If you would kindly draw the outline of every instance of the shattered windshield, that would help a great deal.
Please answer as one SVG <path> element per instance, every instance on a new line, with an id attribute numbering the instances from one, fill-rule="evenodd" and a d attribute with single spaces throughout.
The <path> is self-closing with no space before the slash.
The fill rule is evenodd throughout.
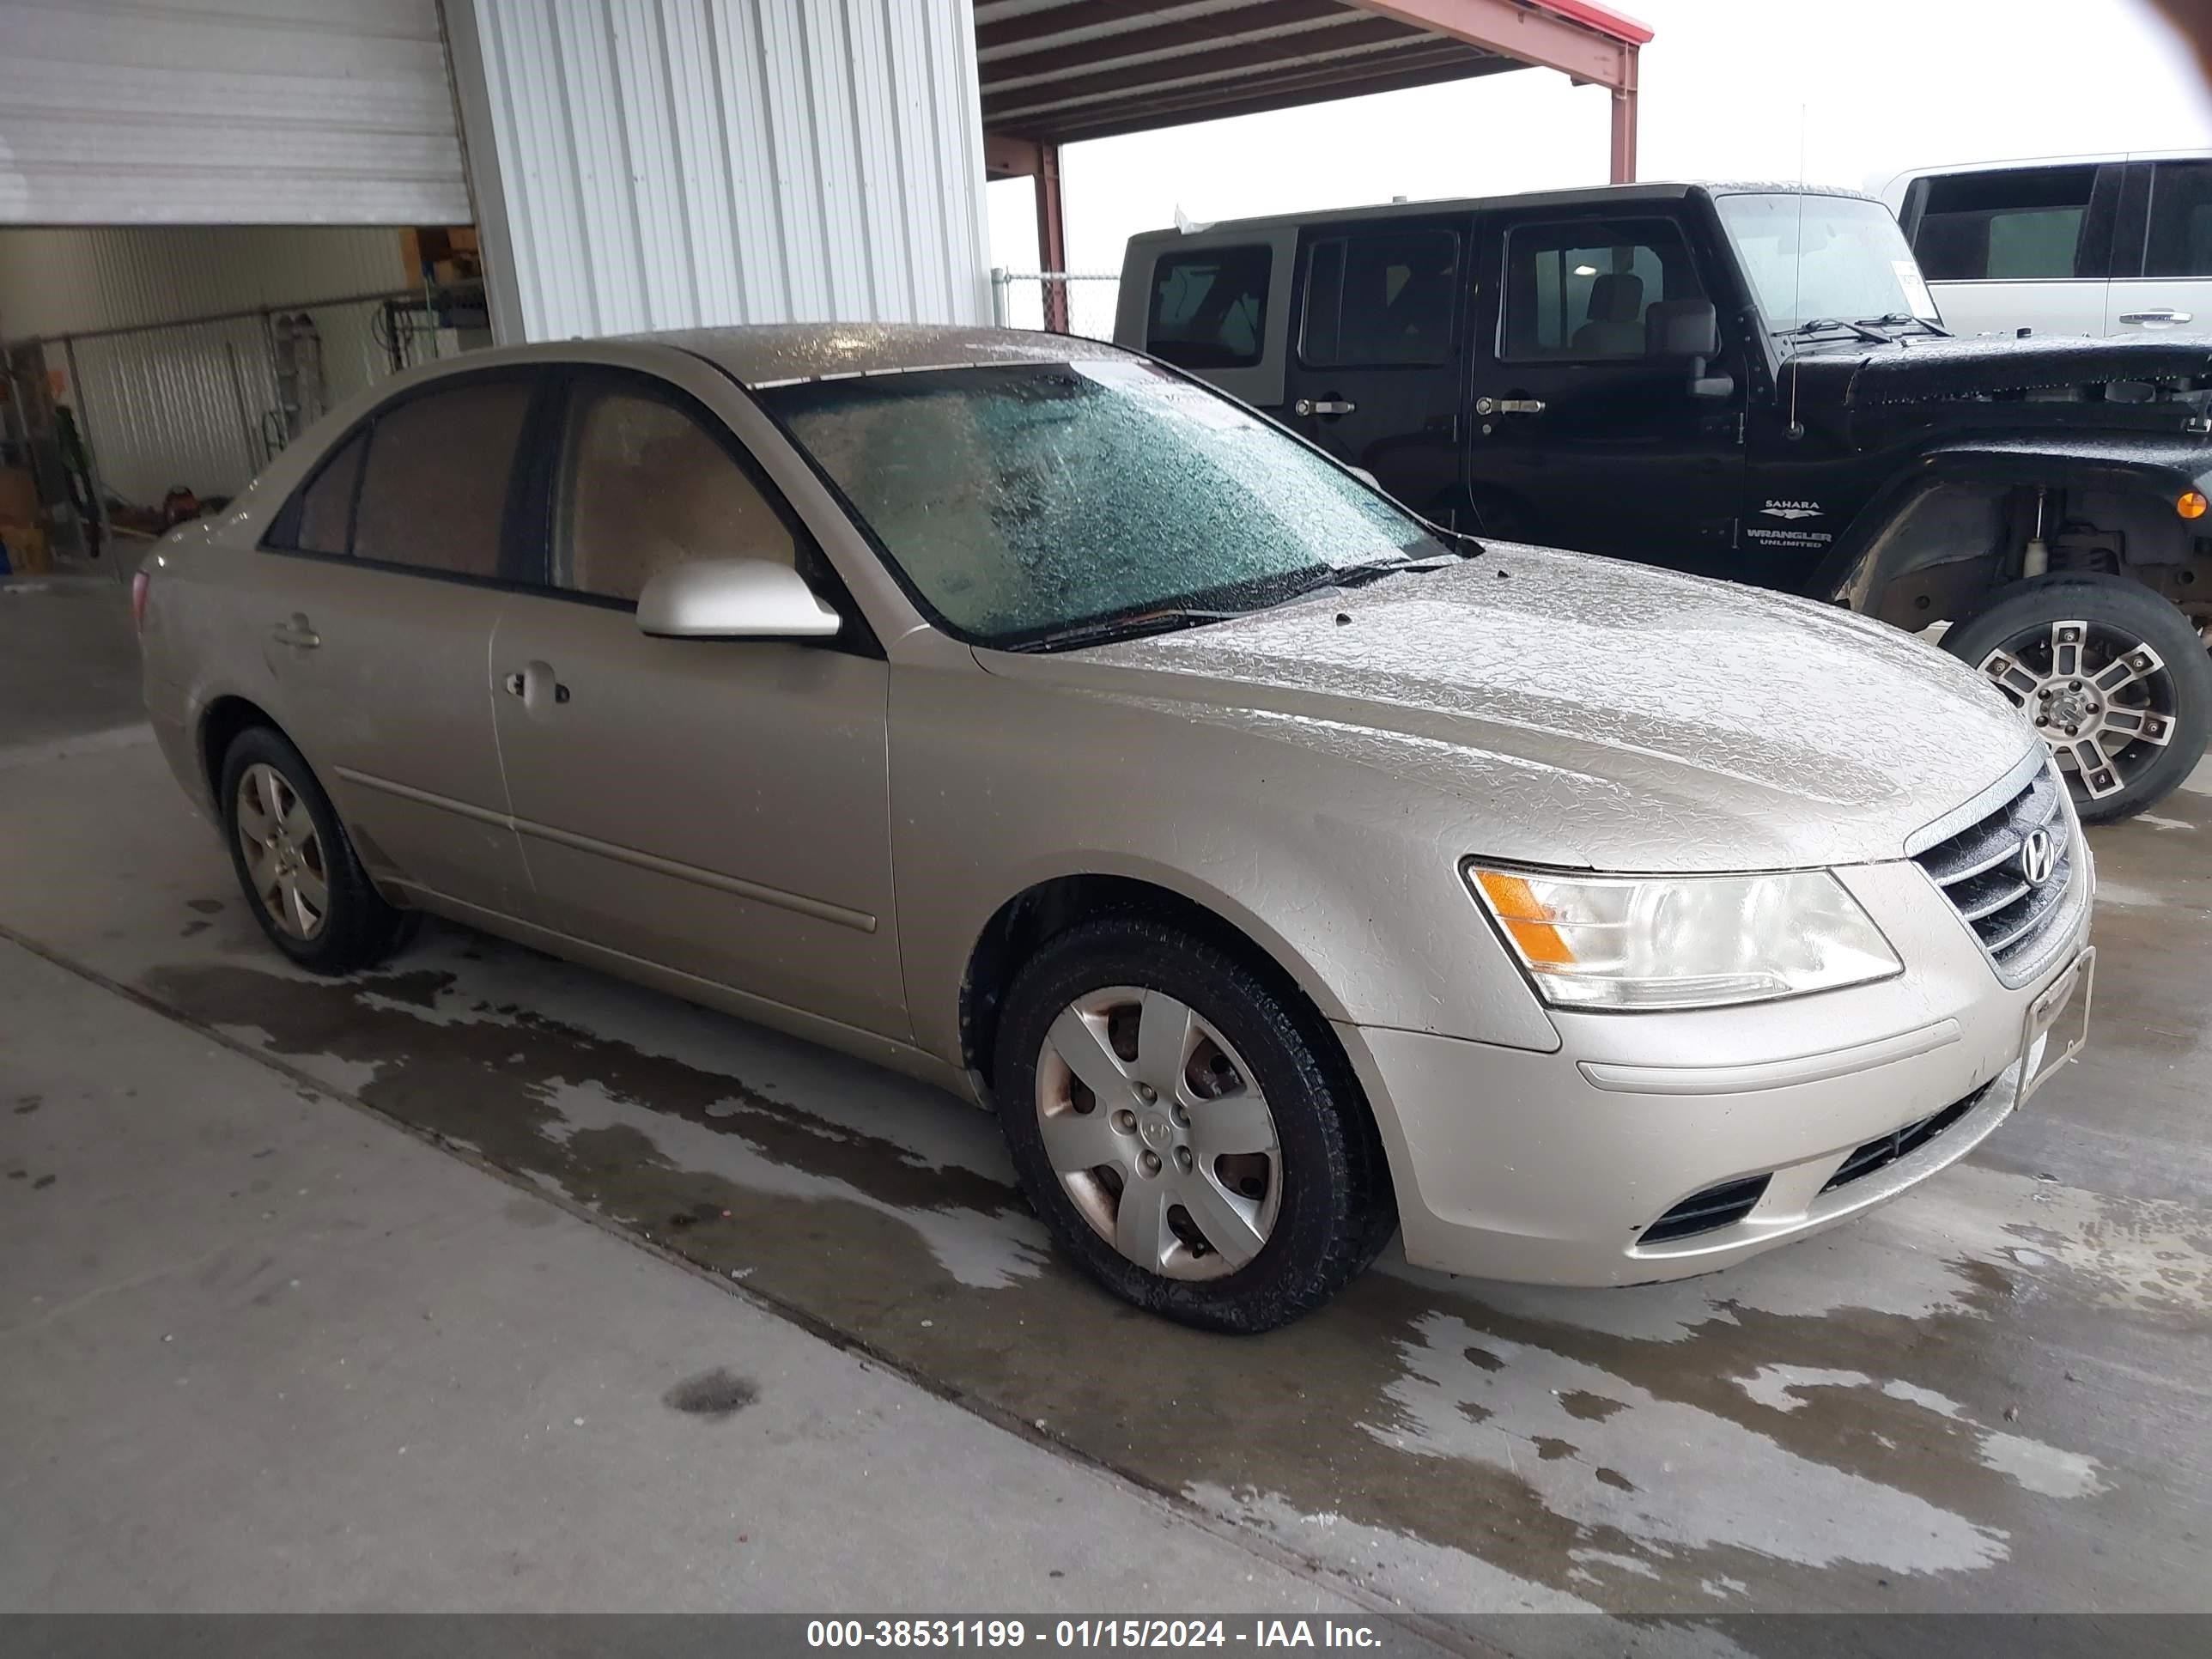
<path id="1" fill-rule="evenodd" d="M 916 597 L 951 632 L 975 643 L 1008 647 L 1117 617 L 1139 618 L 1171 610 L 1189 623 L 1278 603 L 1346 568 L 1443 553 L 1419 522 L 1243 407 L 1152 364 L 1127 359 L 976 367 L 802 383 L 763 391 L 762 399 L 848 500 Z"/>
<path id="2" fill-rule="evenodd" d="M 1715 206 L 1770 330 L 1782 334 L 1819 321 L 1838 324 L 1910 317 L 1937 321 L 1937 309 L 1900 230 L 1886 208 L 1874 201 L 1804 192 L 1719 195 Z"/>

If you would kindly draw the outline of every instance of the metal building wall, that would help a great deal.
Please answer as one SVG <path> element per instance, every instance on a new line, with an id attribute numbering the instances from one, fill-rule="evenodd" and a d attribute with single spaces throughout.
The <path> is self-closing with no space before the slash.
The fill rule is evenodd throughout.
<path id="1" fill-rule="evenodd" d="M 436 0 L 0 0 L 0 224 L 222 223 L 446 224 L 468 222 L 471 216 Z"/>
<path id="2" fill-rule="evenodd" d="M 123 227 L 0 229 L 0 340 L 76 337 L 72 349 L 49 348 L 49 367 L 76 373 L 66 395 L 96 449 L 104 488 L 131 503 L 155 504 L 172 484 L 185 484 L 204 495 L 234 494 L 282 443 L 265 422 L 277 400 L 268 327 L 258 314 L 181 322 L 271 307 L 308 311 L 321 340 L 325 403 L 332 405 L 390 372 L 390 354 L 374 335 L 374 305 L 317 303 L 404 289 L 411 285 L 398 231 L 343 227 Z"/>
<path id="3" fill-rule="evenodd" d="M 987 322 L 989 316 L 983 170 L 970 0 L 448 0 L 447 19 L 499 337 L 542 339 L 757 321 L 810 320 Z"/>
<path id="4" fill-rule="evenodd" d="M 398 232 L 382 228 L 118 226 L 113 227 L 0 229 L 0 341 L 162 323 L 228 311 L 405 289 L 417 280 L 404 261 Z"/>

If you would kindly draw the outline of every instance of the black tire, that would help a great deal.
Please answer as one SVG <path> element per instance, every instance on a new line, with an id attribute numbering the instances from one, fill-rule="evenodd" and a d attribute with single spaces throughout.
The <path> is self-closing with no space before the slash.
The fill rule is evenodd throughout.
<path id="1" fill-rule="evenodd" d="M 2078 814 L 2086 823 L 2110 822 L 2148 810 L 2174 791 L 2202 759 L 2212 732 L 2212 660 L 2195 628 L 2178 608 L 2158 595 L 2122 577 L 2100 574 L 2053 574 L 2000 589 L 1987 605 L 1946 632 L 1943 647 L 1978 668 L 1995 652 L 2042 636 L 2057 623 L 2073 619 L 2149 647 L 2162 661 L 2169 688 L 2171 730 L 2163 748 L 2134 740 L 2119 748 L 2117 766 L 2122 786 L 2112 793 L 2094 796 L 2084 784 L 2078 764 L 2067 772 Z"/>
<path id="2" fill-rule="evenodd" d="M 222 757 L 217 787 L 223 830 L 241 890 L 266 937 L 293 962 L 314 972 L 335 975 L 354 971 L 383 960 L 412 932 L 416 917 L 385 902 L 369 882 L 325 793 L 295 747 L 271 726 L 250 726 L 234 738 Z M 313 821 L 326 905 L 311 937 L 300 937 L 278 921 L 250 872 L 240 830 L 240 785 L 250 768 L 270 768 Z"/>
<path id="3" fill-rule="evenodd" d="M 1109 1290 L 1139 1307 L 1200 1329 L 1249 1334 L 1279 1328 L 1322 1304 L 1371 1262 L 1395 1231 L 1396 1213 L 1381 1144 L 1356 1081 L 1311 1009 L 1220 947 L 1160 922 L 1127 915 L 1085 923 L 1052 938 L 1019 970 L 1006 996 L 1000 1024 L 994 1078 L 1002 1124 L 1024 1193 L 1065 1250 Z M 1151 1271 L 1121 1254 L 1086 1220 L 1052 1166 L 1039 1121 L 1037 1073 L 1047 1036 L 1055 1019 L 1079 997 L 1109 986 L 1163 992 L 1189 1006 L 1243 1056 L 1272 1114 L 1280 1152 L 1273 1227 L 1253 1259 L 1224 1277 L 1189 1281 Z"/>

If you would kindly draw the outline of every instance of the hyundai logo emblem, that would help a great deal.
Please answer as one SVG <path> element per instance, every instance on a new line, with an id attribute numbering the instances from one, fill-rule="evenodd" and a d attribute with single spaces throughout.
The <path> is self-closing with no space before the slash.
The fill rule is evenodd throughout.
<path id="1" fill-rule="evenodd" d="M 2019 856 L 2021 872 L 2032 885 L 2039 887 L 2052 877 L 2057 860 L 2057 843 L 2047 829 L 2036 829 L 2023 840 Z"/>

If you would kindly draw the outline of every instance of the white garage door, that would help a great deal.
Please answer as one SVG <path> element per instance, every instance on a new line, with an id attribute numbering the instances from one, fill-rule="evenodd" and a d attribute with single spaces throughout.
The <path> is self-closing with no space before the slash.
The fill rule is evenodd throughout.
<path id="1" fill-rule="evenodd" d="M 239 223 L 440 225 L 471 222 L 437 0 L 0 0 L 0 224 Z"/>

